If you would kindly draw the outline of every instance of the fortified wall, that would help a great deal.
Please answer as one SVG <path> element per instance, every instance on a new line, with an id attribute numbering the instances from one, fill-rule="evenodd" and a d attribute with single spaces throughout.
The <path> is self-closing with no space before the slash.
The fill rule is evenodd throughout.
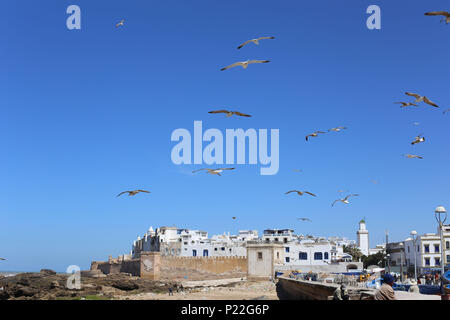
<path id="1" fill-rule="evenodd" d="M 93 261 L 91 264 L 91 271 L 97 270 L 105 274 L 109 274 L 128 273 L 132 275 L 156 280 L 161 278 L 172 279 L 182 278 L 192 280 L 209 278 L 212 279 L 235 277 L 244 277 L 247 273 L 247 257 L 191 257 L 161 256 L 159 252 L 142 252 L 140 258 L 126 260 L 122 258 L 116 259 L 111 258 L 107 261 Z"/>

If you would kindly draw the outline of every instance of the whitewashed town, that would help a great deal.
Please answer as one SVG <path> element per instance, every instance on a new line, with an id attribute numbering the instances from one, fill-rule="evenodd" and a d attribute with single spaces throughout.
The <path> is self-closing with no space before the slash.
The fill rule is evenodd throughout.
<path id="1" fill-rule="evenodd" d="M 355 271 L 363 271 L 364 267 L 360 258 L 357 262 L 349 252 L 356 248 L 365 257 L 381 253 L 385 255 L 384 265 L 388 266 L 392 272 L 397 273 L 416 267 L 417 273 L 422 274 L 427 272 L 440 271 L 442 254 L 441 249 L 441 239 L 439 230 L 419 235 L 414 230 L 401 242 L 392 242 L 369 245 L 369 231 L 363 218 L 359 223 L 356 233 L 356 240 L 340 237 L 316 237 L 311 235 L 295 234 L 293 229 L 266 229 L 261 236 L 257 230 L 240 230 L 237 235 L 221 234 L 208 237 L 208 231 L 192 230 L 184 228 L 170 227 L 149 228 L 142 237 L 138 236 L 133 242 L 131 252 L 118 257 L 124 260 L 139 258 L 142 252 L 159 252 L 164 256 L 193 257 L 199 256 L 206 257 L 246 257 L 247 253 L 246 244 L 250 241 L 257 241 L 263 243 L 282 243 L 284 250 L 284 259 L 280 270 L 301 269 L 307 272 L 312 271 L 322 271 L 326 270 L 332 272 Z M 450 225 L 443 225 L 443 231 L 445 264 L 450 264 Z"/>

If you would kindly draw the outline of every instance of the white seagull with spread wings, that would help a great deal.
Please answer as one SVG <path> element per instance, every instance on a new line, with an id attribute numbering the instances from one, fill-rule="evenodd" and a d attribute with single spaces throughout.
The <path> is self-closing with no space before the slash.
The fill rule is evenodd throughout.
<path id="1" fill-rule="evenodd" d="M 405 154 L 404 156 L 411 159 L 414 158 L 423 159 L 423 157 L 421 156 L 410 154 Z"/>
<path id="2" fill-rule="evenodd" d="M 332 208 L 336 202 L 342 202 L 346 204 L 349 204 L 348 198 L 352 196 L 359 196 L 359 194 L 351 194 L 349 195 L 348 195 L 344 198 L 343 199 L 339 199 L 335 200 L 332 204 Z"/>
<path id="3" fill-rule="evenodd" d="M 208 171 L 205 173 L 214 174 L 220 176 L 222 175 L 220 173 L 224 171 L 225 170 L 233 170 L 236 168 L 219 168 L 215 169 L 204 168 L 200 169 L 192 171 L 192 173 L 195 173 L 204 170 Z"/>
<path id="4" fill-rule="evenodd" d="M 422 96 L 418 94 L 407 92 L 405 92 L 405 94 L 416 98 L 415 102 L 422 102 L 422 101 L 434 107 L 439 108 L 439 106 L 433 102 L 429 100 L 426 96 Z"/>
<path id="5" fill-rule="evenodd" d="M 116 24 L 116 28 L 117 28 L 124 25 L 124 21 L 126 21 L 122 19 L 119 23 Z"/>
<path id="6" fill-rule="evenodd" d="M 450 12 L 442 11 L 436 11 L 434 12 L 429 12 L 425 13 L 425 15 L 430 16 L 443 16 L 444 18 L 440 20 L 441 23 L 445 21 L 447 25 L 449 22 L 450 24 Z"/>
<path id="7" fill-rule="evenodd" d="M 292 193 L 294 192 L 298 194 L 300 196 L 301 196 L 306 193 L 307 194 L 311 195 L 312 196 L 316 197 L 316 195 L 312 193 L 307 191 L 292 190 L 284 193 L 287 194 Z"/>
<path id="8" fill-rule="evenodd" d="M 267 63 L 271 61 L 267 60 L 245 60 L 247 61 L 237 62 L 230 65 L 220 69 L 222 71 L 238 66 L 242 66 L 246 70 L 249 64 L 258 63 Z"/>
<path id="9" fill-rule="evenodd" d="M 401 104 L 403 105 L 399 107 L 417 106 L 418 106 L 417 104 L 409 102 L 393 102 L 396 104 Z"/>
<path id="10" fill-rule="evenodd" d="M 251 115 L 245 114 L 237 111 L 221 110 L 218 110 L 214 111 L 210 111 L 207 113 L 213 113 L 211 114 L 220 113 L 225 113 L 226 115 L 226 117 L 230 117 L 234 115 L 242 116 L 247 117 L 251 117 Z"/>
<path id="11" fill-rule="evenodd" d="M 259 45 L 259 41 L 261 40 L 268 39 L 275 39 L 275 37 L 261 37 L 253 39 L 252 39 L 245 42 L 238 46 L 237 49 L 241 49 L 242 47 L 251 42 L 256 43 L 254 44 Z"/>
<path id="12" fill-rule="evenodd" d="M 324 134 L 327 132 L 319 131 L 315 131 L 315 132 L 310 134 L 305 137 L 306 139 L 306 141 L 308 141 L 308 137 L 317 137 L 319 133 Z"/>
<path id="13" fill-rule="evenodd" d="M 425 137 L 422 137 L 421 134 L 419 135 L 416 137 L 415 137 L 414 141 L 411 142 L 412 145 L 423 142 L 425 141 Z"/>
<path id="14" fill-rule="evenodd" d="M 307 221 L 311 222 L 313 221 L 308 218 L 299 218 L 296 220 Z"/>
<path id="15" fill-rule="evenodd" d="M 121 192 L 121 193 L 117 195 L 117 197 L 121 196 L 123 194 L 128 193 L 128 196 L 133 196 L 141 192 L 148 193 L 152 193 L 149 191 L 144 190 L 138 189 L 140 190 L 127 191 Z"/>

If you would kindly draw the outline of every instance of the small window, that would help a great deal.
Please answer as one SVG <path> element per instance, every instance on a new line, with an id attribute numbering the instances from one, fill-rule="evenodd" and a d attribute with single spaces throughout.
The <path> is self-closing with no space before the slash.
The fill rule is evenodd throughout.
<path id="1" fill-rule="evenodd" d="M 434 251 L 435 253 L 439 253 L 440 250 L 438 249 L 440 248 L 439 244 L 435 244 L 434 247 Z"/>
<path id="2" fill-rule="evenodd" d="M 450 249 L 450 241 L 446 241 L 446 249 Z"/>
<path id="3" fill-rule="evenodd" d="M 322 260 L 323 258 L 323 256 L 322 252 L 315 252 L 314 255 L 314 260 Z"/>
<path id="4" fill-rule="evenodd" d="M 289 253 L 289 247 L 286 247 L 285 250 L 285 252 Z"/>
<path id="5" fill-rule="evenodd" d="M 447 263 L 450 263 L 450 255 L 447 255 L 446 257 Z"/>
<path id="6" fill-rule="evenodd" d="M 285 238 L 283 239 L 284 243 L 287 243 L 287 238 Z"/>
<path id="7" fill-rule="evenodd" d="M 324 254 L 324 259 L 327 260 L 329 259 L 329 254 L 330 253 L 326 252 Z"/>
<path id="8" fill-rule="evenodd" d="M 262 252 L 258 252 L 257 255 L 258 260 L 262 260 L 263 258 L 263 253 Z"/>
<path id="9" fill-rule="evenodd" d="M 439 258 L 435 258 L 435 266 L 440 266 L 440 259 Z"/>
<path id="10" fill-rule="evenodd" d="M 214 247 L 214 251 L 217 251 L 218 250 L 217 246 L 215 249 Z"/>
<path id="11" fill-rule="evenodd" d="M 307 252 L 299 252 L 299 260 L 307 260 L 308 258 Z"/>
<path id="12" fill-rule="evenodd" d="M 206 250 L 203 250 L 203 256 L 206 257 L 208 256 L 208 250 L 204 249 Z"/>
<path id="13" fill-rule="evenodd" d="M 290 258 L 288 257 L 285 258 L 287 264 L 288 263 L 290 262 Z"/>
<path id="14" fill-rule="evenodd" d="M 184 245 L 188 245 L 188 242 L 184 242 Z"/>
<path id="15" fill-rule="evenodd" d="M 279 252 L 277 252 L 277 259 L 279 259 Z"/>
<path id="16" fill-rule="evenodd" d="M 195 250 L 192 251 L 193 256 L 197 256 L 197 251 Z"/>
<path id="17" fill-rule="evenodd" d="M 278 238 L 275 238 L 274 241 L 277 242 L 278 242 Z"/>
<path id="18" fill-rule="evenodd" d="M 430 251 L 429 245 L 424 245 L 424 252 L 429 253 Z"/>
<path id="19" fill-rule="evenodd" d="M 425 265 L 429 266 L 430 264 L 430 258 L 425 258 Z"/>
<path id="20" fill-rule="evenodd" d="M 221 247 L 221 250 L 224 251 L 225 249 L 225 247 Z"/>

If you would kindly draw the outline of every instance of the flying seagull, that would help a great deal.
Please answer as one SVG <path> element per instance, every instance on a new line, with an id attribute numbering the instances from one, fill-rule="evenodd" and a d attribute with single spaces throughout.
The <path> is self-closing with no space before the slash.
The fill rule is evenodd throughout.
<path id="1" fill-rule="evenodd" d="M 446 24 L 450 23 L 450 12 L 442 11 L 437 11 L 435 12 L 429 12 L 425 13 L 425 15 L 430 16 L 444 16 L 444 18 L 439 21 L 441 22 L 446 21 Z"/>
<path id="2" fill-rule="evenodd" d="M 259 40 L 270 39 L 275 39 L 275 37 L 260 37 L 258 38 L 252 39 L 245 42 L 238 46 L 237 49 L 240 49 L 247 44 L 251 42 L 256 43 L 254 44 L 259 45 Z"/>
<path id="3" fill-rule="evenodd" d="M 141 192 L 150 193 L 152 192 L 148 191 L 139 189 L 138 190 L 128 191 L 121 192 L 121 193 L 116 196 L 118 197 L 123 194 L 128 193 L 128 196 L 133 196 Z"/>
<path id="4" fill-rule="evenodd" d="M 402 107 L 414 106 L 418 106 L 417 104 L 409 102 L 393 102 L 396 104 L 402 104 L 401 108 Z"/>
<path id="5" fill-rule="evenodd" d="M 421 96 L 417 94 L 408 92 L 405 92 L 405 94 L 416 98 L 415 102 L 422 102 L 422 101 L 434 107 L 435 107 L 439 108 L 440 107 L 431 101 L 425 96 Z"/>
<path id="6" fill-rule="evenodd" d="M 348 198 L 351 196 L 359 196 L 359 194 L 352 194 L 348 195 L 344 198 L 343 199 L 339 199 L 335 200 L 332 204 L 332 208 L 336 202 L 340 202 L 339 201 L 344 203 L 349 204 Z"/>
<path id="7" fill-rule="evenodd" d="M 412 158 L 410 159 L 414 158 L 423 159 L 423 157 L 416 155 L 408 154 L 403 155 L 408 158 Z"/>
<path id="8" fill-rule="evenodd" d="M 221 176 L 220 172 L 222 172 L 224 170 L 233 170 L 236 168 L 219 168 L 215 169 L 203 168 L 204 169 L 200 169 L 192 171 L 192 173 L 195 173 L 203 170 L 207 170 L 206 174 L 207 173 L 212 174 L 217 174 L 215 175 Z"/>
<path id="9" fill-rule="evenodd" d="M 341 127 L 332 128 L 327 131 L 331 132 L 330 131 L 338 132 L 344 129 L 348 129 L 345 127 L 339 126 Z"/>
<path id="10" fill-rule="evenodd" d="M 3 258 L 0 258 L 0 260 L 5 261 L 7 259 Z"/>
<path id="11" fill-rule="evenodd" d="M 312 193 L 307 191 L 292 190 L 287 192 L 284 194 L 288 194 L 294 192 L 298 194 L 300 196 L 301 196 L 305 193 L 310 195 L 316 197 L 316 195 Z"/>
<path id="12" fill-rule="evenodd" d="M 126 21 L 122 19 L 119 23 L 116 24 L 116 28 L 117 28 L 124 25 L 124 21 Z"/>
<path id="13" fill-rule="evenodd" d="M 235 218 L 237 217 L 232 217 L 233 220 L 237 219 Z"/>
<path id="14" fill-rule="evenodd" d="M 223 71 L 237 66 L 241 66 L 245 69 L 247 68 L 249 64 L 258 63 L 266 63 L 271 62 L 268 60 L 245 60 L 247 61 L 237 62 L 235 63 L 225 67 L 219 70 Z"/>
<path id="15" fill-rule="evenodd" d="M 421 135 L 417 135 L 419 136 L 415 137 L 414 141 L 410 143 L 412 144 L 412 145 L 423 142 L 425 141 L 425 137 L 421 137 Z"/>
<path id="16" fill-rule="evenodd" d="M 315 131 L 315 132 L 306 136 L 306 141 L 308 141 L 308 137 L 317 137 L 319 133 L 325 134 L 324 133 L 326 132 L 320 131 Z"/>
<path id="17" fill-rule="evenodd" d="M 232 117 L 230 116 L 235 115 L 247 117 L 251 117 L 251 115 L 245 114 L 237 111 L 221 110 L 217 110 L 215 111 L 210 111 L 207 113 L 225 113 L 226 115 L 226 117 Z"/>
<path id="18" fill-rule="evenodd" d="M 311 222 L 313 221 L 308 218 L 299 218 L 296 220 L 307 221 Z"/>

